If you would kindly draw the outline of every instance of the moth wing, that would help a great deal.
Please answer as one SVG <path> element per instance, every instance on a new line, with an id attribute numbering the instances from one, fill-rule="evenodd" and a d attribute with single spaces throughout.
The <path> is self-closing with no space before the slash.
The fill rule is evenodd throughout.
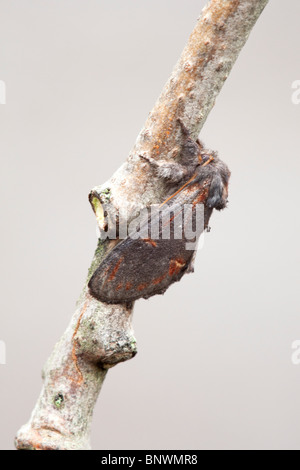
<path id="1" fill-rule="evenodd" d="M 133 237 L 132 234 L 122 241 L 110 252 L 97 269 L 89 282 L 90 293 L 99 300 L 108 303 L 118 303 L 134 301 L 141 297 L 148 298 L 157 294 L 163 294 L 172 283 L 179 281 L 190 266 L 196 249 L 187 249 L 187 241 L 185 237 L 186 225 L 193 217 L 194 211 L 187 217 L 183 217 L 183 204 L 171 202 L 170 206 L 166 204 L 156 216 L 148 218 L 141 226 L 141 234 L 151 226 L 151 234 L 156 233 L 155 239 Z"/>
<path id="2" fill-rule="evenodd" d="M 194 252 L 189 250 L 185 250 L 185 240 L 166 240 L 136 239 L 127 238 L 118 244 L 104 260 L 94 274 L 89 283 L 90 293 L 99 300 L 108 303 L 115 303 L 130 302 L 142 297 L 148 298 L 156 294 L 163 294 L 172 283 L 180 280 L 183 275 L 188 268 Z"/>

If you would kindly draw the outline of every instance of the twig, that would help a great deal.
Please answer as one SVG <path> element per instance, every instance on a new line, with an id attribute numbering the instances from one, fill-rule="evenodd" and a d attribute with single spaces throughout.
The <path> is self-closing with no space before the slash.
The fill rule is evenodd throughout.
<path id="1" fill-rule="evenodd" d="M 181 57 L 138 138 L 134 147 L 127 160 L 108 182 L 94 189 L 89 197 L 100 225 L 102 214 L 102 205 L 108 199 L 114 208 L 123 214 L 151 204 L 163 201 L 165 188 L 161 180 L 150 175 L 149 165 L 138 156 L 146 155 L 163 160 L 179 157 L 182 144 L 182 134 L 178 129 L 177 118 L 181 119 L 194 137 L 198 135 L 235 61 L 256 21 L 269 0 L 211 0 L 204 9 Z M 110 248 L 110 242 L 99 242 L 86 283 L 77 305 L 77 309 L 69 327 L 55 348 L 45 367 L 43 374 L 44 384 L 41 394 L 28 424 L 22 427 L 16 438 L 16 448 L 21 449 L 64 450 L 89 449 L 91 421 L 94 407 L 108 368 L 133 357 L 136 353 L 136 344 L 131 325 L 133 305 L 109 305 L 98 302 L 89 294 L 87 285 L 90 278 Z"/>

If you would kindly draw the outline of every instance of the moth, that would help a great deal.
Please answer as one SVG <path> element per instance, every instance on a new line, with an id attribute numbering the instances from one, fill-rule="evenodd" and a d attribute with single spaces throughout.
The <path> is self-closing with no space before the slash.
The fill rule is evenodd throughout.
<path id="1" fill-rule="evenodd" d="M 148 298 L 157 294 L 162 294 L 175 282 L 179 281 L 186 272 L 193 272 L 193 265 L 197 247 L 197 241 L 204 230 L 208 228 L 209 220 L 214 209 L 220 210 L 226 207 L 228 196 L 228 187 L 230 172 L 226 164 L 221 161 L 216 152 L 205 149 L 202 143 L 191 138 L 189 133 L 182 122 L 178 121 L 185 140 L 181 152 L 179 162 L 168 162 L 156 160 L 148 156 L 140 156 L 143 160 L 149 164 L 158 177 L 163 178 L 170 193 L 153 218 L 152 212 L 140 225 L 139 233 L 153 233 L 153 227 L 157 237 L 145 236 L 134 236 L 130 232 L 125 240 L 120 240 L 104 259 L 91 278 L 89 284 L 89 288 L 91 295 L 103 302 L 116 304 L 135 301 L 140 298 Z M 193 236 L 193 249 L 189 248 L 191 240 L 186 231 L 187 226 L 196 228 L 199 214 L 198 208 L 202 206 L 202 222 L 196 231 L 190 230 Z M 167 230 L 169 237 L 164 237 Z"/>

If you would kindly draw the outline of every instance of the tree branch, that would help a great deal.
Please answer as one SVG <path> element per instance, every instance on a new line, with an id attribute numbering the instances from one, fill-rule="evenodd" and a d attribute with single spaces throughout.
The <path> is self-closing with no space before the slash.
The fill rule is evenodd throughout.
<path id="1" fill-rule="evenodd" d="M 139 155 L 160 159 L 179 161 L 182 144 L 182 135 L 177 122 L 180 117 L 194 137 L 198 135 L 237 57 L 268 0 L 211 0 L 204 9 L 174 70 L 137 140 L 127 160 L 108 182 L 92 190 L 90 200 L 100 226 L 103 222 L 102 205 L 108 201 L 122 216 L 126 211 L 130 218 L 138 209 L 163 200 L 166 194 L 161 179 L 150 174 L 149 166 Z M 22 427 L 16 438 L 16 449 L 69 450 L 90 449 L 89 438 L 93 410 L 108 368 L 133 357 L 136 353 L 136 344 L 131 324 L 133 305 L 109 305 L 98 302 L 89 294 L 87 283 L 111 247 L 111 241 L 99 241 L 86 283 L 77 305 L 75 314 L 67 330 L 55 348 L 44 369 L 43 375 L 44 385 L 39 399 L 28 424 Z"/>

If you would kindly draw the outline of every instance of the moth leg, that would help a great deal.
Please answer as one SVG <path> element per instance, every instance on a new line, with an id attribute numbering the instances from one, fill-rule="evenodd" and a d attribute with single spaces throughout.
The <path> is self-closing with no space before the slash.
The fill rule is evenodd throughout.
<path id="1" fill-rule="evenodd" d="M 184 179 L 189 175 L 189 171 L 185 167 L 179 163 L 173 162 L 158 161 L 149 156 L 144 155 L 140 155 L 140 159 L 141 158 L 147 161 L 156 171 L 158 176 L 169 181 L 173 183 L 178 183 Z"/>

